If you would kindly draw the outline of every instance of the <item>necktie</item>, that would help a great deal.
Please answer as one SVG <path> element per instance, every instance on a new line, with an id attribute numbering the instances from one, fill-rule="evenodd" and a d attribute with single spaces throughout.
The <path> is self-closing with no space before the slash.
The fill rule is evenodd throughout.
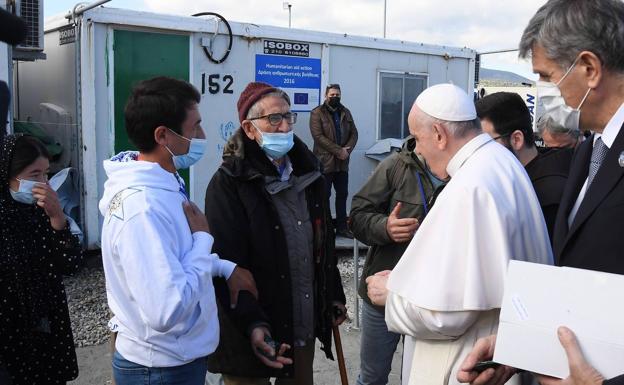
<path id="1" fill-rule="evenodd" d="M 593 148 L 589 168 L 588 181 L 587 188 L 589 188 L 600 167 L 601 164 L 606 156 L 609 149 L 604 143 L 601 138 L 598 138 Z"/>

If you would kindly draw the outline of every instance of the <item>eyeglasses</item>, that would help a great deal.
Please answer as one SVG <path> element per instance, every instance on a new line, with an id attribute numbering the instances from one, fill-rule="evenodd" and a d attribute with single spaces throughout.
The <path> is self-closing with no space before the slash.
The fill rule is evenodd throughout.
<path id="1" fill-rule="evenodd" d="M 297 113 L 288 112 L 286 113 L 274 113 L 248 119 L 249 120 L 256 120 L 260 119 L 267 118 L 271 126 L 279 126 L 282 122 L 283 119 L 285 119 L 289 125 L 295 124 L 297 120 Z"/>
<path id="2" fill-rule="evenodd" d="M 496 141 L 496 140 L 504 138 L 509 136 L 513 133 L 506 133 L 508 134 L 501 135 L 494 137 L 492 137 L 492 141 Z"/>

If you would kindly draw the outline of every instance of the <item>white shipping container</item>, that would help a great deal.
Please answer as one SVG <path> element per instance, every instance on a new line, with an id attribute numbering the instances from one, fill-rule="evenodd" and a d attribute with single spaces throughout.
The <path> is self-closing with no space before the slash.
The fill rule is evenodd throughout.
<path id="1" fill-rule="evenodd" d="M 132 85 L 141 80 L 157 75 L 166 75 L 189 80 L 202 94 L 200 109 L 209 146 L 206 156 L 186 174 L 191 199 L 202 208 L 206 186 L 221 162 L 222 150 L 228 138 L 239 126 L 236 103 L 246 84 L 256 80 L 268 81 L 285 89 L 293 98 L 293 110 L 300 114 L 294 132 L 311 148 L 313 144 L 308 126 L 310 110 L 322 102 L 326 85 L 332 83 L 341 84 L 343 104 L 352 111 L 359 133 L 359 140 L 351 156 L 349 198 L 360 188 L 377 164 L 377 160 L 366 156 L 366 151 L 384 139 L 403 139 L 408 134 L 406 118 L 414 99 L 424 88 L 438 83 L 451 82 L 473 93 L 476 51 L 466 48 L 456 48 L 384 39 L 231 22 L 231 50 L 227 59 L 217 64 L 208 59 L 204 47 L 218 59 L 225 53 L 229 41 L 224 24 L 220 23 L 219 32 L 210 46 L 217 21 L 193 17 L 174 16 L 100 7 L 87 11 L 72 25 L 62 16 L 46 24 L 45 39 L 46 60 L 20 64 L 18 74 L 19 120 L 41 121 L 41 103 L 47 103 L 66 111 L 74 123 L 73 135 L 63 134 L 72 142 L 63 144 L 72 149 L 71 164 L 79 169 L 82 180 L 82 223 L 88 248 L 99 247 L 101 217 L 97 207 L 106 177 L 101 162 L 117 152 L 130 148 L 123 126 L 123 107 Z"/>

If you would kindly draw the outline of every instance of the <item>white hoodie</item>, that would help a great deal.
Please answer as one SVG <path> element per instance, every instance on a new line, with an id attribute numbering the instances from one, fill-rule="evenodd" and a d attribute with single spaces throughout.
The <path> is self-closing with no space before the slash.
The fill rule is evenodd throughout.
<path id="1" fill-rule="evenodd" d="M 229 277 L 236 265 L 211 253 L 213 237 L 205 232 L 191 233 L 182 205 L 186 199 L 182 180 L 153 162 L 137 161 L 137 152 L 124 152 L 104 162 L 104 168 L 108 176 L 99 209 L 104 217 L 102 232 L 102 256 L 106 280 L 108 303 L 114 315 L 109 324 L 111 330 L 117 332 L 116 349 L 127 360 L 148 367 L 168 367 L 182 365 L 212 353 L 218 344 L 219 329 L 212 276 Z"/>

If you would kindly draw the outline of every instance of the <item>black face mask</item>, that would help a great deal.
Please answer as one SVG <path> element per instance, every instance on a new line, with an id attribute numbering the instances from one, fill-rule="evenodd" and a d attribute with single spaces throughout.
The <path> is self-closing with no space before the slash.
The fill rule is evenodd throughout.
<path id="1" fill-rule="evenodd" d="M 338 107 L 340 104 L 341 97 L 329 97 L 328 100 L 328 105 L 334 108 Z"/>

